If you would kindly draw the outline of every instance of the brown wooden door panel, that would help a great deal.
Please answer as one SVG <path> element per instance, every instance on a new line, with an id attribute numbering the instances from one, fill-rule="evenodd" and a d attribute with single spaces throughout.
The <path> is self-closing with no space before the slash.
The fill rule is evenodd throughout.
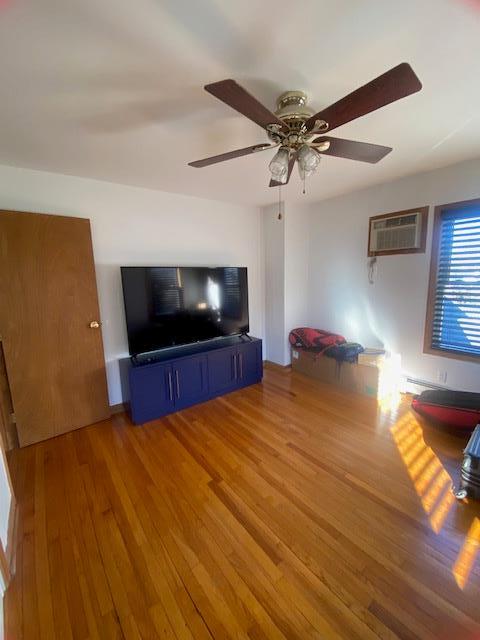
<path id="1" fill-rule="evenodd" d="M 0 431 L 6 452 L 12 449 L 18 447 L 18 438 L 16 428 L 12 420 L 13 408 L 10 389 L 8 379 L 3 350 L 3 346 L 0 339 Z"/>
<path id="2" fill-rule="evenodd" d="M 20 444 L 22 446 L 104 419 L 109 413 L 101 329 L 90 329 L 89 322 L 99 319 L 99 314 L 89 219 L 16 212 L 0 212 L 0 329 Z"/>

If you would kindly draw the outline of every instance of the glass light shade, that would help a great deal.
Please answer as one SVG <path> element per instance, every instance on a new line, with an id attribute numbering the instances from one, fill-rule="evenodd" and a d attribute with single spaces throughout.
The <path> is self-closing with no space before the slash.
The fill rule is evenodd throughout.
<path id="1" fill-rule="evenodd" d="M 285 183 L 287 178 L 289 162 L 289 153 L 288 149 L 282 147 L 275 155 L 269 164 L 269 169 L 271 173 L 274 180 L 281 183 Z"/>
<path id="2" fill-rule="evenodd" d="M 306 170 L 302 167 L 300 163 L 298 163 L 298 170 L 300 178 L 303 181 L 307 178 L 314 174 L 315 170 Z"/>
<path id="3" fill-rule="evenodd" d="M 305 176 L 311 175 L 317 168 L 319 164 L 321 159 L 320 155 L 316 150 L 311 148 L 307 145 L 303 145 L 300 149 L 297 157 L 299 168 L 305 172 Z"/>

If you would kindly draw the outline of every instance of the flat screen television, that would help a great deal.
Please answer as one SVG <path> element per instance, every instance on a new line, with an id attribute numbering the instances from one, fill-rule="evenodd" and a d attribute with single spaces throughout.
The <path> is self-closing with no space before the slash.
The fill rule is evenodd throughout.
<path id="1" fill-rule="evenodd" d="M 121 267 L 121 271 L 128 337 L 129 351 L 132 356 L 177 345 L 181 345 L 249 332 L 247 269 L 244 267 L 162 267 Z"/>

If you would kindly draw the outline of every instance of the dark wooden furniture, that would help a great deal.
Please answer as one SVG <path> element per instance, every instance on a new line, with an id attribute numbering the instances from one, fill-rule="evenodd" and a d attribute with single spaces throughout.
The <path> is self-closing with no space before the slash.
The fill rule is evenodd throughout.
<path id="1" fill-rule="evenodd" d="M 136 424 L 142 423 L 155 419 L 209 399 L 261 381 L 263 373 L 262 352 L 262 343 L 261 339 L 238 336 L 201 344 L 166 350 L 153 357 L 134 360 L 127 358 L 120 362 L 123 395 L 128 401 L 132 421 Z"/>

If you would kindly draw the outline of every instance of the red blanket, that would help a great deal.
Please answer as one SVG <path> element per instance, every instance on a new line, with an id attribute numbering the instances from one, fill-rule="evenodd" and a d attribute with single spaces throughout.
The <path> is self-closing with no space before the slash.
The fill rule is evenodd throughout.
<path id="1" fill-rule="evenodd" d="M 325 331 L 316 329 L 303 327 L 294 329 L 289 333 L 289 341 L 292 346 L 296 348 L 321 353 L 331 346 L 341 344 L 346 342 L 345 338 L 340 335 Z"/>

